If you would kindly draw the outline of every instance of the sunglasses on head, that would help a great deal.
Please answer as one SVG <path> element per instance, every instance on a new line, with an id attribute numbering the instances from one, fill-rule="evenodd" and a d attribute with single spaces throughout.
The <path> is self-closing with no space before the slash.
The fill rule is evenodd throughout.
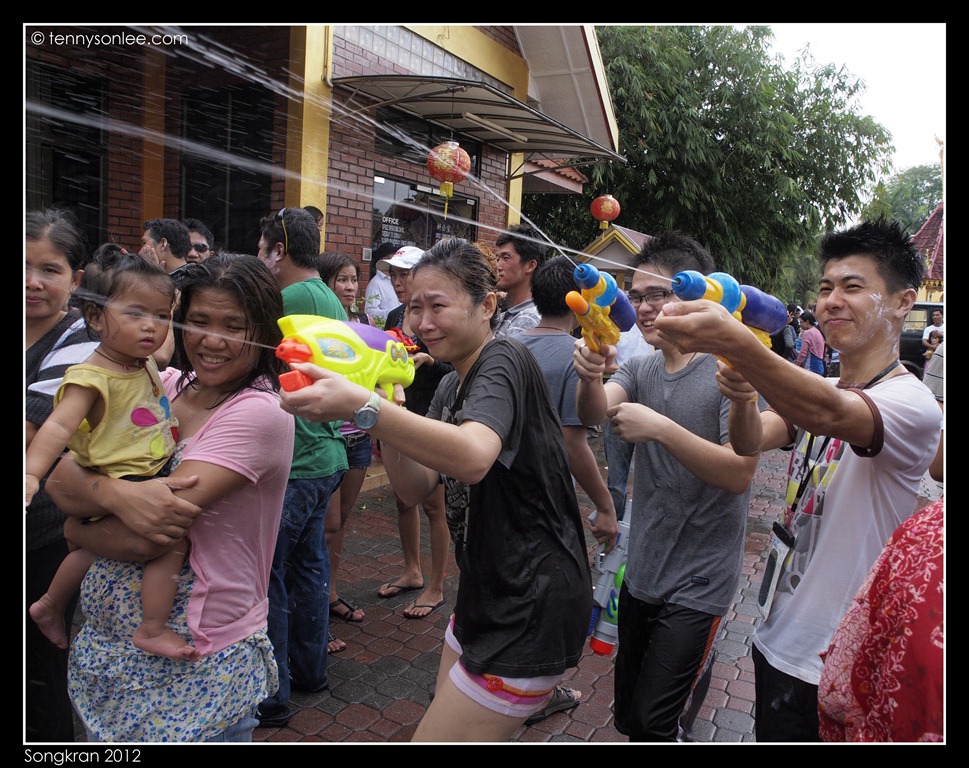
<path id="1" fill-rule="evenodd" d="M 283 208 L 275 215 L 274 220 L 281 223 L 283 229 L 284 235 L 284 239 L 285 253 L 288 253 L 288 233 L 286 227 L 284 215 L 288 209 L 287 208 Z"/>

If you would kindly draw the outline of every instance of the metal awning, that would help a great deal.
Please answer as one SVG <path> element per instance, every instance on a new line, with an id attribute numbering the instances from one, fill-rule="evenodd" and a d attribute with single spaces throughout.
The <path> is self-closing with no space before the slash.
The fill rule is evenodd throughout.
<path id="1" fill-rule="evenodd" d="M 395 75 L 371 75 L 334 78 L 333 86 L 351 91 L 350 102 L 344 106 L 351 111 L 350 118 L 357 112 L 367 112 L 380 107 L 392 107 L 435 124 L 455 133 L 460 133 L 509 153 L 519 153 L 558 160 L 564 165 L 575 166 L 606 160 L 626 162 L 625 158 L 489 84 L 456 78 Z"/>

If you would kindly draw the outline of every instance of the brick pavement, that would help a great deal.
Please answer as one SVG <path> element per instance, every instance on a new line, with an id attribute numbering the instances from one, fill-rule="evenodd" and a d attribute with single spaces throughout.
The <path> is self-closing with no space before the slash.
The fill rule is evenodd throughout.
<path id="1" fill-rule="evenodd" d="M 415 593 L 388 599 L 377 599 L 376 588 L 399 575 L 402 562 L 392 494 L 376 467 L 348 523 L 340 585 L 342 595 L 365 611 L 366 619 L 361 623 L 333 622 L 333 633 L 348 644 L 346 650 L 329 658 L 330 690 L 313 694 L 293 693 L 295 715 L 285 728 L 256 729 L 253 740 L 266 743 L 353 742 L 408 742 L 430 701 L 428 690 L 436 676 L 441 645 L 457 586 L 457 567 L 449 556 L 445 588 L 448 604 L 424 620 L 407 619 L 400 613 Z M 782 508 L 787 459 L 779 450 L 762 457 L 754 479 L 747 529 L 743 569 L 736 600 L 727 616 L 718 642 L 711 684 L 694 726 L 693 738 L 701 742 L 753 742 L 753 674 L 749 643 L 756 619 L 756 592 L 764 565 L 770 525 Z M 567 674 L 567 682 L 583 692 L 582 703 L 570 713 L 561 713 L 531 727 L 521 727 L 513 742 L 626 742 L 612 725 L 613 661 L 586 650 L 577 668 Z M 422 553 L 428 566 L 429 551 L 424 520 Z M 583 515 L 592 511 L 587 497 L 579 495 Z M 601 439 L 591 438 L 602 467 Z M 588 536 L 590 558 L 594 552 L 594 541 Z"/>

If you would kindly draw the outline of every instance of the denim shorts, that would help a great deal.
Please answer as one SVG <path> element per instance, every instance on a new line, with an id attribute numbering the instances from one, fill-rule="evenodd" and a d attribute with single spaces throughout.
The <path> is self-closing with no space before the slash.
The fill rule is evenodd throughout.
<path id="1" fill-rule="evenodd" d="M 347 446 L 347 451 L 348 465 L 349 469 L 365 469 L 370 467 L 372 462 L 372 441 L 371 437 L 368 433 L 360 431 L 344 435 Z"/>

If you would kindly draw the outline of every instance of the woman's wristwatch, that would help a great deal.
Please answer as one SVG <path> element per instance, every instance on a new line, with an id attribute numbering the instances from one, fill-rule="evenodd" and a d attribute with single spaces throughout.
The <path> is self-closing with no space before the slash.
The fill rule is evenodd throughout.
<path id="1" fill-rule="evenodd" d="M 351 422 L 356 429 L 367 430 L 372 428 L 376 425 L 379 414 L 381 399 L 377 392 L 372 392 L 366 404 L 354 411 Z"/>

